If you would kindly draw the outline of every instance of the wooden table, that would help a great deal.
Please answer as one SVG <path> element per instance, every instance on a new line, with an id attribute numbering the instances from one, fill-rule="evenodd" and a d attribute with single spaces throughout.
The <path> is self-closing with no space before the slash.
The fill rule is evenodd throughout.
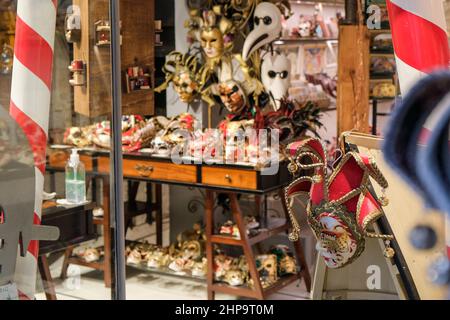
<path id="1" fill-rule="evenodd" d="M 258 299 L 265 299 L 267 295 L 296 280 L 303 278 L 309 292 L 311 285 L 311 279 L 300 240 L 295 243 L 295 252 L 300 270 L 298 274 L 282 279 L 275 285 L 267 289 L 263 289 L 260 282 L 252 247 L 253 246 L 282 232 L 287 232 L 290 227 L 286 209 L 283 205 L 286 217 L 278 224 L 265 226 L 263 220 L 261 226 L 268 229 L 254 237 L 248 238 L 237 196 L 240 193 L 252 194 L 256 196 L 259 207 L 258 211 L 264 211 L 265 207 L 261 202 L 262 197 L 273 192 L 278 192 L 284 206 L 284 194 L 283 189 L 289 182 L 291 178 L 286 166 L 281 166 L 278 175 L 268 176 L 262 175 L 260 170 L 250 166 L 238 165 L 174 164 L 170 159 L 155 157 L 141 153 L 133 153 L 124 155 L 123 162 L 124 179 L 130 179 L 156 184 L 159 188 L 159 197 L 161 197 L 160 186 L 166 184 L 206 189 L 205 210 L 208 268 L 207 278 L 208 290 L 208 299 L 214 299 L 215 292 L 221 292 Z M 249 266 L 250 275 L 255 285 L 253 289 L 240 287 L 230 287 L 221 283 L 214 283 L 213 262 L 213 247 L 215 243 L 242 247 Z M 215 201 L 214 197 L 218 193 L 225 193 L 229 195 L 233 217 L 238 226 L 241 236 L 240 240 L 214 234 L 214 224 L 213 209 Z M 80 157 L 90 175 L 102 177 L 105 182 L 109 176 L 110 168 L 109 152 L 99 151 L 82 152 Z M 67 151 L 54 150 L 49 154 L 49 170 L 63 170 L 69 155 Z M 104 220 L 109 220 L 109 190 L 105 185 L 103 203 L 107 206 Z M 155 199 L 159 206 L 161 212 L 160 199 Z M 105 253 L 108 251 L 105 238 Z"/>

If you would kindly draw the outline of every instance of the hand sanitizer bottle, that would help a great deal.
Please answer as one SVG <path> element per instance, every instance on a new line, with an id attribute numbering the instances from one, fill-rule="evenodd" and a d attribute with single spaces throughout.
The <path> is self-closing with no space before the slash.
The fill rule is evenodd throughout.
<path id="1" fill-rule="evenodd" d="M 65 172 L 65 183 L 66 199 L 69 203 L 78 204 L 84 203 L 86 200 L 85 173 L 85 169 L 84 165 L 80 160 L 79 154 L 77 153 L 77 149 L 72 149 L 72 153 L 66 165 Z"/>

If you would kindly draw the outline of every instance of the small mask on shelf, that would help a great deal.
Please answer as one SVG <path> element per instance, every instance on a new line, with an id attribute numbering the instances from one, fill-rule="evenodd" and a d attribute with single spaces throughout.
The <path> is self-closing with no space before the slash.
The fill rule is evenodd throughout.
<path id="1" fill-rule="evenodd" d="M 277 256 L 273 254 L 268 254 L 264 255 L 258 255 L 256 258 L 256 263 L 259 274 L 261 281 L 269 286 L 273 284 L 278 280 L 277 263 Z"/>
<path id="2" fill-rule="evenodd" d="M 241 270 L 235 269 L 231 270 L 230 270 L 225 274 L 224 281 L 224 282 L 228 283 L 231 286 L 241 286 L 245 284 L 246 278 L 245 272 Z"/>

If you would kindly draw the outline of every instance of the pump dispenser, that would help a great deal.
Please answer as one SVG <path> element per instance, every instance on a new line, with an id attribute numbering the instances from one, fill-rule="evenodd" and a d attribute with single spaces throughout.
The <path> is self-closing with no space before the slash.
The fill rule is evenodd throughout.
<path id="1" fill-rule="evenodd" d="M 67 202 L 74 204 L 80 204 L 86 202 L 86 194 L 85 177 L 86 177 L 84 164 L 80 160 L 79 154 L 77 149 L 72 149 L 72 153 L 66 165 L 65 172 L 65 180 L 66 198 Z"/>

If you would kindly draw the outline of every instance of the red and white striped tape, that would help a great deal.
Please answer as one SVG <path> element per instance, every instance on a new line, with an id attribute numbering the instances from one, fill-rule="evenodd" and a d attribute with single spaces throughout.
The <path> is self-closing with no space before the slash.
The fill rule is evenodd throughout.
<path id="1" fill-rule="evenodd" d="M 11 91 L 10 113 L 24 131 L 30 143 L 34 155 L 36 178 L 35 192 L 34 223 L 40 225 L 42 204 L 42 197 L 44 182 L 46 149 L 52 81 L 52 71 L 56 18 L 57 0 L 19 0 L 17 6 L 17 13 L 15 47 Z M 31 241 L 26 257 L 18 257 L 15 280 L 22 298 L 33 298 L 35 291 L 38 249 L 38 241 Z"/>
<path id="2" fill-rule="evenodd" d="M 448 43 L 446 19 L 442 0 L 387 0 L 387 3 L 394 47 L 401 90 L 404 96 L 418 80 L 435 70 L 440 69 L 448 69 L 450 65 L 450 52 Z M 420 142 L 425 144 L 430 134 L 430 128 L 433 128 L 438 120 L 431 117 L 424 126 L 420 138 Z M 448 225 L 450 222 L 446 221 L 447 225 L 446 232 L 447 251 L 450 255 L 450 229 Z"/>

